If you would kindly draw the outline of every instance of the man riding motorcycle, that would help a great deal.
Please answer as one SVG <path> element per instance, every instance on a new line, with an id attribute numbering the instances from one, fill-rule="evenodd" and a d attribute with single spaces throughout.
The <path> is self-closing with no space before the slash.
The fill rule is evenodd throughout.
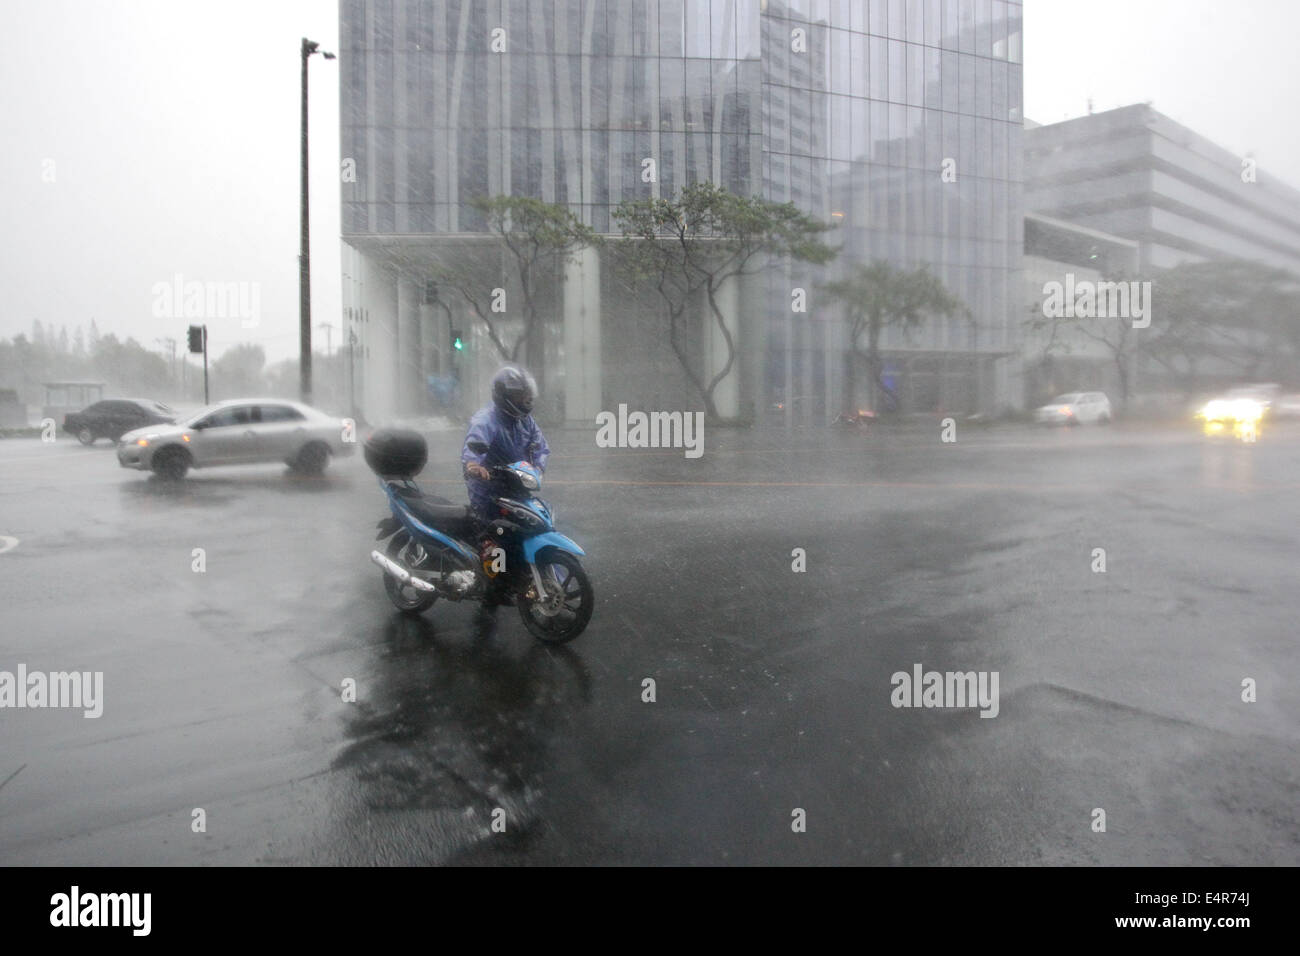
<path id="1" fill-rule="evenodd" d="M 474 413 L 470 421 L 461 456 L 463 470 L 472 509 L 483 526 L 496 517 L 492 509 L 493 498 L 508 494 L 506 487 L 491 475 L 491 467 L 525 460 L 543 474 L 550 451 L 544 435 L 531 414 L 537 395 L 537 387 L 532 375 L 520 366 L 504 365 L 492 378 L 492 401 Z M 495 542 L 485 536 L 482 542 L 485 561 Z M 486 445 L 486 450 L 476 451 L 471 446 L 481 448 Z"/>
<path id="2" fill-rule="evenodd" d="M 531 374 L 519 366 L 505 365 L 494 375 L 492 382 L 492 402 L 477 411 L 471 418 L 461 457 L 472 509 L 483 520 L 491 519 L 491 498 L 505 494 L 505 488 L 491 477 L 490 467 L 527 461 L 543 474 L 550 451 L 543 433 L 531 415 L 538 388 Z M 480 444 L 488 446 L 486 451 L 474 452 L 470 446 Z"/>

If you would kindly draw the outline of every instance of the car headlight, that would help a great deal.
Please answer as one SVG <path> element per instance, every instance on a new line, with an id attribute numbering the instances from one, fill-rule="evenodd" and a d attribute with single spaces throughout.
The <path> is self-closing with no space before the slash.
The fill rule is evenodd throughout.
<path id="1" fill-rule="evenodd" d="M 1197 413 L 1198 417 L 1210 421 L 1256 422 L 1262 419 L 1265 409 L 1262 403 L 1249 399 L 1217 399 L 1209 402 Z"/>
<path id="2" fill-rule="evenodd" d="M 1243 422 L 1256 422 L 1263 416 L 1264 408 L 1261 403 L 1247 399 L 1243 399 L 1234 403 L 1233 411 L 1237 420 Z"/>

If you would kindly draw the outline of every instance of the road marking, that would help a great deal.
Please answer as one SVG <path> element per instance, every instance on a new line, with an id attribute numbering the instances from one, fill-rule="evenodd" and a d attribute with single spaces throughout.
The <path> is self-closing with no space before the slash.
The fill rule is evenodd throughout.
<path id="1" fill-rule="evenodd" d="M 957 482 L 949 483 L 927 482 L 814 482 L 788 481 L 784 482 L 744 481 L 671 481 L 596 479 L 592 480 L 549 480 L 546 486 L 580 485 L 719 487 L 826 488 L 882 488 L 889 489 L 1042 492 L 1081 492 L 1112 493 L 1114 489 L 1100 484 L 1025 484 Z M 1202 489 L 1244 491 L 1267 491 L 1300 490 L 1300 483 L 1277 483 L 1272 485 L 1228 486 L 1205 484 L 1194 486 Z M 420 484 L 463 484 L 461 479 L 422 479 Z"/>
<path id="2" fill-rule="evenodd" d="M 1202 443 L 1201 433 L 1125 434 L 1079 438 L 1071 431 L 1063 430 L 1059 436 L 1015 434 L 994 437 L 980 435 L 967 441 L 965 448 L 993 451 L 1011 450 L 1056 451 L 1073 451 L 1116 448 L 1182 446 Z M 863 451 L 887 454 L 898 448 L 911 450 L 940 446 L 937 440 L 920 431 L 888 432 L 882 431 L 877 437 L 859 442 L 840 443 L 839 447 L 830 449 L 814 440 L 791 447 L 733 449 L 723 447 L 708 451 L 707 455 L 714 458 L 744 455 L 855 453 Z M 553 462 L 597 459 L 612 460 L 611 452 L 616 452 L 619 458 L 654 457 L 682 457 L 682 449 L 611 449 L 595 454 L 573 454 L 553 450 L 551 458 Z"/>
<path id="3" fill-rule="evenodd" d="M 576 480 L 572 481 L 556 480 L 547 485 L 605 485 L 660 486 L 736 487 L 775 488 L 865 488 L 928 490 L 1027 491 L 1065 491 L 1076 492 L 1090 489 L 1104 491 L 1100 487 L 1081 485 L 1047 485 L 1043 484 L 1021 485 L 998 483 L 959 483 L 911 482 L 809 482 L 789 481 L 785 482 L 741 481 L 646 481 L 624 480 Z"/>
<path id="4" fill-rule="evenodd" d="M 860 445 L 843 445 L 831 449 L 812 443 L 792 447 L 741 449 L 716 449 L 708 451 L 707 456 L 715 458 L 746 455 L 853 453 L 864 451 L 882 454 L 889 454 L 900 448 L 908 451 L 939 446 L 939 442 L 916 435 L 913 441 L 902 440 L 892 443 L 885 441 Z M 1174 437 L 1155 442 L 1145 439 L 1104 443 L 1066 442 L 998 441 L 969 440 L 965 447 L 970 449 L 994 451 L 1011 450 L 1066 451 L 1175 445 L 1180 446 L 1193 444 L 1199 440 L 1199 435 L 1190 438 Z M 616 452 L 618 458 L 657 457 L 682 457 L 681 449 L 613 449 L 601 454 L 572 454 L 556 452 L 551 455 L 551 462 L 598 459 L 615 460 L 610 451 Z"/>
<path id="5" fill-rule="evenodd" d="M 19 541 L 16 537 L 0 535 L 0 554 L 13 549 L 18 545 Z"/>
<path id="6" fill-rule="evenodd" d="M 0 789 L 1 789 L 14 779 L 20 772 L 26 768 L 27 764 L 23 764 L 2 782 L 0 782 Z"/>
<path id="7" fill-rule="evenodd" d="M 672 481 L 596 479 L 592 480 L 549 480 L 546 486 L 581 485 L 724 487 L 769 487 L 788 488 L 797 487 L 820 488 L 894 488 L 911 489 L 1019 491 L 1077 491 L 1092 488 L 1098 491 L 1107 490 L 1099 486 L 1087 485 L 1049 485 L 1038 483 L 1030 485 L 1018 485 L 999 483 L 872 482 L 728 481 Z M 421 479 L 421 483 L 434 484 L 458 484 L 463 482 L 456 479 Z"/>

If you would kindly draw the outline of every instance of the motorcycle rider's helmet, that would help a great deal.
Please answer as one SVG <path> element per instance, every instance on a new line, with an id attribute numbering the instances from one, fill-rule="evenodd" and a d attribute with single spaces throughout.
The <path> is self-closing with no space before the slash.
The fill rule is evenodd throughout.
<path id="1" fill-rule="evenodd" d="M 494 376 L 492 382 L 492 393 L 494 404 L 507 415 L 516 419 L 522 419 L 531 414 L 537 394 L 537 385 L 531 374 L 521 367 L 512 365 L 504 365 Z"/>

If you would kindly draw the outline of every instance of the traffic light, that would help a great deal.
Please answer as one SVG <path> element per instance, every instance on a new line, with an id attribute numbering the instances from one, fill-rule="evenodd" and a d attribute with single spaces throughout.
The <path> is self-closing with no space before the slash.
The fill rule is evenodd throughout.
<path id="1" fill-rule="evenodd" d="M 188 344 L 189 352 L 194 353 L 202 353 L 204 350 L 204 335 L 205 329 L 201 326 L 190 326 L 188 329 Z"/>
<path id="2" fill-rule="evenodd" d="M 461 330 L 453 329 L 451 331 L 451 346 L 454 351 L 464 351 L 464 344 Z"/>

